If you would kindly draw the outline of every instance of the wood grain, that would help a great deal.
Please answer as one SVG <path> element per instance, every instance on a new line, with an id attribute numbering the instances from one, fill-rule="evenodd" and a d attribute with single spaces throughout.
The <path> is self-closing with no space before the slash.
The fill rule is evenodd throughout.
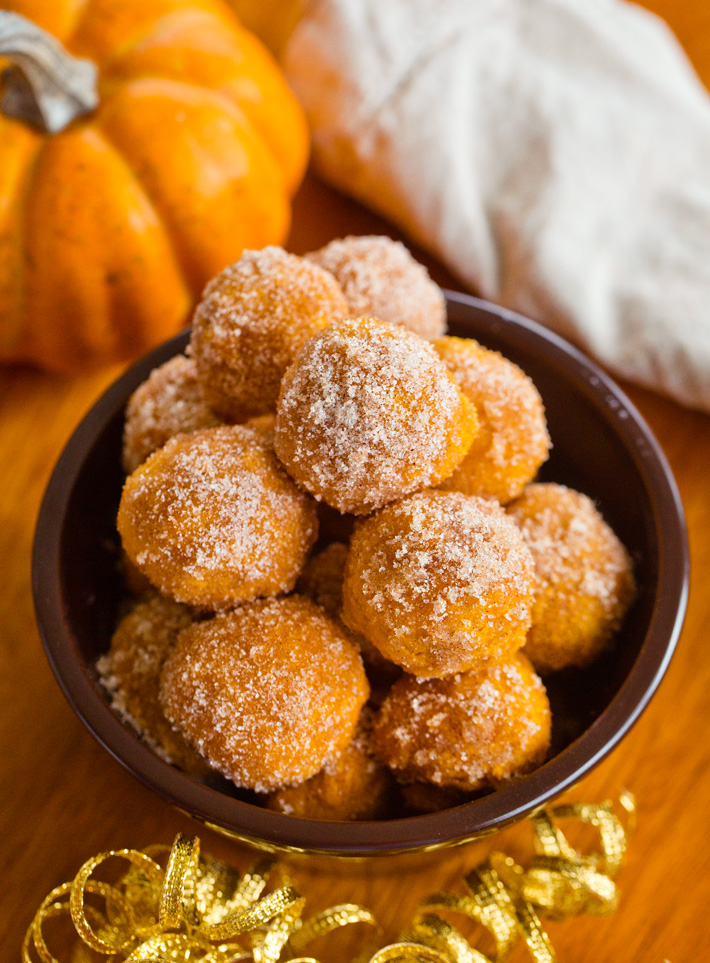
<path id="1" fill-rule="evenodd" d="M 41 495 L 52 465 L 76 422 L 117 371 L 68 380 L 19 369 L 3 372 L 0 382 L 0 558 L 3 562 L 0 598 L 0 861 L 1 871 L 0 960 L 18 960 L 22 935 L 40 901 L 52 887 L 72 877 L 83 860 L 104 849 L 171 841 L 177 831 L 200 834 L 204 848 L 245 866 L 251 855 L 180 815 L 141 786 L 93 740 L 66 703 L 45 660 L 35 626 L 30 589 L 30 558 L 33 527 Z M 710 852 L 704 840 L 710 806 L 710 657 L 708 653 L 710 544 L 710 419 L 646 392 L 625 386 L 662 444 L 678 482 L 688 519 L 692 561 L 690 605 L 680 645 L 658 694 L 628 738 L 567 797 L 593 801 L 615 796 L 625 786 L 638 797 L 638 825 L 621 878 L 622 905 L 609 919 L 584 918 L 548 926 L 560 961 L 596 963 L 601 960 L 680 961 L 706 959 L 710 938 L 706 913 L 710 900 Z M 380 919 L 389 937 L 395 937 L 406 924 L 415 902 L 425 893 L 455 885 L 462 872 L 492 848 L 510 847 L 518 856 L 528 852 L 529 829 L 522 824 L 472 848 L 446 852 L 432 865 L 392 875 L 371 864 L 354 874 L 306 865 L 296 869 L 300 887 L 313 910 L 343 900 L 365 903 Z M 345 233 L 396 232 L 370 213 L 309 177 L 297 199 L 291 248 L 301 252 Z M 710 18 L 701 2 L 659 3 L 654 6 L 675 21 L 704 79 L 710 78 Z M 427 259 L 439 281 L 453 283 L 444 270 Z M 512 960 L 526 960 L 522 948 Z"/>

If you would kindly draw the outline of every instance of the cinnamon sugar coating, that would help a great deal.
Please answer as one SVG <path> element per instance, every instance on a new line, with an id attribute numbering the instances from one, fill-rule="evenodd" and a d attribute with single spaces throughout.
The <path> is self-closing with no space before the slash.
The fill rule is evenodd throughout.
<path id="1" fill-rule="evenodd" d="M 159 676 L 164 662 L 175 644 L 179 632 L 194 621 L 187 608 L 161 596 L 154 595 L 137 603 L 130 612 L 121 619 L 112 637 L 109 651 L 97 660 L 97 670 L 102 683 L 110 695 L 112 707 L 127 721 L 162 758 L 193 774 L 202 775 L 208 770 L 206 764 L 173 728 L 165 717 L 158 699 Z"/>
<path id="2" fill-rule="evenodd" d="M 278 462 L 264 435 L 243 426 L 223 426 L 176 437 L 155 453 L 125 481 L 118 516 L 118 529 L 129 560 L 164 594 L 197 607 L 222 609 L 256 597 L 290 592 L 317 536 L 316 504 L 295 486 Z"/>
<path id="3" fill-rule="evenodd" d="M 534 572 L 533 559 L 516 526 L 496 502 L 453 492 L 425 491 L 388 506 L 358 524 L 351 541 L 343 583 L 343 620 L 351 629 L 367 637 L 384 656 L 418 677 L 440 677 L 470 669 L 477 669 L 488 662 L 508 657 L 523 645 L 531 619 Z"/>
<path id="4" fill-rule="evenodd" d="M 436 340 L 433 345 L 463 392 L 476 407 L 480 429 L 466 456 L 450 477 L 442 483 L 442 489 L 495 498 L 503 504 L 518 496 L 547 459 L 551 443 L 547 429 L 543 403 L 533 382 L 520 368 L 497 352 L 485 348 L 472 339 L 445 337 Z"/>
<path id="5" fill-rule="evenodd" d="M 384 321 L 404 326 L 425 338 L 435 338 L 443 335 L 446 327 L 446 303 L 441 289 L 433 282 L 424 266 L 416 260 L 402 243 L 385 236 L 348 236 L 330 242 L 317 251 L 307 254 L 307 258 L 332 273 L 340 284 L 354 316 L 372 316 Z"/>
<path id="6" fill-rule="evenodd" d="M 305 782 L 278 790 L 268 797 L 266 805 L 269 809 L 304 818 L 346 821 L 377 819 L 385 816 L 393 785 L 391 773 L 375 757 L 369 725 L 361 721 L 353 739 L 343 750 L 328 759 L 320 771 Z"/>
<path id="7" fill-rule="evenodd" d="M 437 786 L 468 791 L 498 786 L 537 767 L 544 761 L 550 743 L 550 710 L 545 688 L 526 657 L 519 653 L 507 661 L 494 663 L 477 671 L 463 672 L 444 679 L 421 680 L 407 675 L 395 684 L 379 711 L 374 730 L 375 741 L 380 756 L 402 782 L 427 781 Z"/>
<path id="8" fill-rule="evenodd" d="M 239 260 L 226 268 L 207 285 L 194 314 L 190 347 L 208 403 L 215 412 L 227 421 L 240 422 L 251 416 L 275 411 L 282 375 L 295 358 L 305 341 L 328 324 L 350 313 L 347 301 L 333 276 L 315 264 L 272 245 L 260 251 L 245 251 Z"/>
<path id="9" fill-rule="evenodd" d="M 522 496 L 508 506 L 508 512 L 520 527 L 521 533 L 535 560 L 536 576 L 532 623 L 524 650 L 540 673 L 572 666 L 583 668 L 592 663 L 608 645 L 634 598 L 635 588 L 631 559 L 623 545 L 587 496 L 562 485 L 551 483 L 539 483 L 528 486 Z"/>
<path id="10" fill-rule="evenodd" d="M 277 411 L 275 451 L 293 478 L 316 497 L 343 512 L 366 514 L 406 494 L 438 483 L 448 477 L 467 452 L 478 427 L 474 408 L 464 397 L 429 343 L 407 330 L 369 317 L 337 322 L 310 340 L 283 378 Z"/>
<path id="11" fill-rule="evenodd" d="M 164 445 L 169 439 L 179 433 L 186 433 L 220 424 L 220 420 L 208 407 L 198 379 L 194 361 L 182 355 L 177 355 L 159 367 L 153 370 L 147 380 L 135 390 L 128 401 L 123 438 L 122 465 L 127 473 L 134 471 L 153 452 Z"/>
<path id="12" fill-rule="evenodd" d="M 304 781 L 320 770 L 328 759 L 344 749 L 351 740 L 369 690 L 360 656 L 339 627 L 309 600 L 294 595 L 286 598 L 258 600 L 183 630 L 161 673 L 160 698 L 165 714 L 211 765 L 239 786 L 265 792 Z"/>

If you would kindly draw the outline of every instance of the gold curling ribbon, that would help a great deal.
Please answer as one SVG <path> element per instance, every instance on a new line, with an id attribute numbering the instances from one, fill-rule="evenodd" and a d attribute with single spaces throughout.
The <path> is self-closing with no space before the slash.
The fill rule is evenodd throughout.
<path id="1" fill-rule="evenodd" d="M 317 938 L 354 923 L 367 923 L 374 935 L 351 963 L 505 963 L 521 938 L 534 963 L 555 963 L 555 955 L 540 918 L 564 919 L 574 915 L 611 913 L 619 903 L 615 879 L 626 853 L 627 834 L 633 827 L 635 804 L 632 794 L 624 792 L 619 800 L 629 819 L 626 831 L 609 804 L 561 804 L 531 817 L 534 855 L 527 869 L 499 851 L 464 876 L 465 893 L 434 893 L 422 901 L 408 930 L 396 942 L 377 949 L 382 939 L 376 920 L 367 908 L 352 904 L 338 905 L 303 920 L 304 898 L 297 892 L 287 869 L 267 858 L 243 875 L 212 857 L 200 856 L 199 839 L 178 835 L 172 847 L 154 846 L 142 851 L 125 849 L 102 853 L 84 863 L 73 881 L 55 888 L 41 904 L 22 944 L 22 963 L 59 963 L 47 946 L 43 928 L 53 918 L 69 916 L 81 941 L 72 960 L 84 960 L 86 948 L 110 958 L 115 963 L 319 963 L 315 957 L 300 954 Z M 461 915 L 485 928 L 496 942 L 494 956 L 474 947 L 442 913 Z M 569 843 L 558 823 L 570 820 L 593 826 L 599 837 L 599 849 L 583 855 Z M 107 859 L 127 860 L 130 868 L 112 885 L 91 878 Z M 279 872 L 281 886 L 263 895 L 273 872 Z M 165 868 L 157 861 L 167 856 Z"/>

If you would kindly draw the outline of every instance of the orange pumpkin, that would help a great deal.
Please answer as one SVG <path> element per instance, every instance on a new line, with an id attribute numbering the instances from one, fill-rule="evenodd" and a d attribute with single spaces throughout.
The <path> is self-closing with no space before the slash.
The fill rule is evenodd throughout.
<path id="1" fill-rule="evenodd" d="M 172 334 L 186 321 L 191 307 L 206 281 L 239 256 L 244 248 L 283 242 L 290 220 L 290 199 L 304 172 L 308 138 L 302 113 L 270 55 L 219 0 L 11 0 L 3 6 L 27 18 L 59 40 L 68 53 L 98 65 L 98 107 L 56 134 L 44 134 L 20 119 L 0 115 L 0 359 L 29 361 L 50 369 L 67 372 L 133 357 Z"/>

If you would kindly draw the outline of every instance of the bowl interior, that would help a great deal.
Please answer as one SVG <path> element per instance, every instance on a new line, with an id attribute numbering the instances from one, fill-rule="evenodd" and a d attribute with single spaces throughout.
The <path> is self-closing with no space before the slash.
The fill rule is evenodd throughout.
<path id="1" fill-rule="evenodd" d="M 611 749 L 635 720 L 659 683 L 677 638 L 684 611 L 687 582 L 687 546 L 680 502 L 666 462 L 641 418 L 619 389 L 595 366 L 555 336 L 529 321 L 465 295 L 448 295 L 450 334 L 475 338 L 519 364 L 532 377 L 543 398 L 554 448 L 539 477 L 575 487 L 592 497 L 633 556 L 639 593 L 613 648 L 588 670 L 561 672 L 546 679 L 553 712 L 553 744 L 549 761 L 534 773 L 501 790 L 442 813 L 369 823 L 325 823 L 274 814 L 250 803 L 250 796 L 219 777 L 203 784 L 161 761 L 111 712 L 93 670 L 97 657 L 108 649 L 122 595 L 116 515 L 123 477 L 119 461 L 125 401 L 152 369 L 185 347 L 187 334 L 178 336 L 131 368 L 92 408 L 69 442 L 50 481 L 37 525 L 33 575 L 38 622 L 50 662 L 69 700 L 91 731 L 122 764 L 166 799 L 211 825 L 263 846 L 353 856 L 393 853 L 464 841 L 525 815 L 575 782 Z"/>

